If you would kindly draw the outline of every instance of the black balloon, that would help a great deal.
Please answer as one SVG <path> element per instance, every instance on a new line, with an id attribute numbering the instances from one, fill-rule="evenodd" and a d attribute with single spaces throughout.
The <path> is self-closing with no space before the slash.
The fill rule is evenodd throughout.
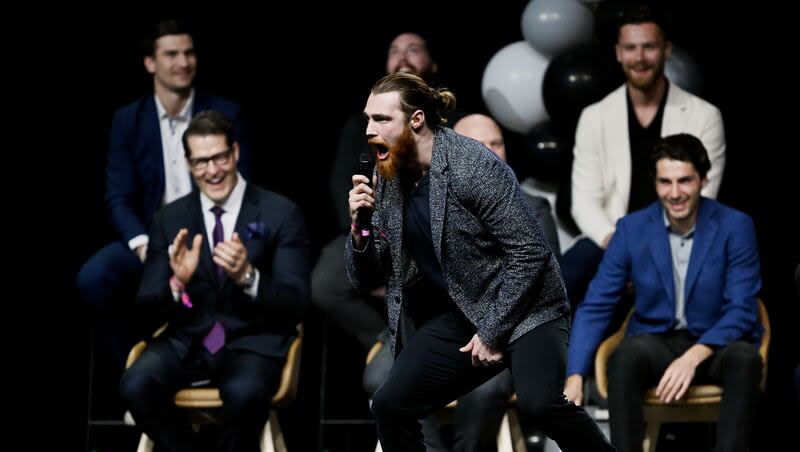
<path id="1" fill-rule="evenodd" d="M 546 121 L 534 127 L 514 149 L 513 160 L 515 164 L 515 170 L 526 175 L 545 182 L 557 183 L 563 179 L 570 166 L 573 143 L 573 137 L 557 129 L 552 122 Z"/>
<path id="2" fill-rule="evenodd" d="M 542 88 L 545 107 L 551 119 L 560 130 L 573 130 L 583 108 L 600 100 L 624 82 L 624 76 L 614 56 L 613 48 L 597 45 L 584 45 L 556 57 L 549 63 L 544 76 Z"/>

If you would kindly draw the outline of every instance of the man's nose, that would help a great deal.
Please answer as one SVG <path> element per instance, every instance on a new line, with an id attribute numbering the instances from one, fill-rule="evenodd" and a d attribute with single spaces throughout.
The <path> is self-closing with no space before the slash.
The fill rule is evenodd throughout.
<path id="1" fill-rule="evenodd" d="M 206 171 L 207 174 L 215 175 L 220 169 L 220 165 L 216 163 L 214 159 L 210 159 L 207 164 Z"/>
<path id="2" fill-rule="evenodd" d="M 188 66 L 189 64 L 189 56 L 185 54 L 181 53 L 177 57 L 176 61 L 179 66 L 184 67 Z"/>

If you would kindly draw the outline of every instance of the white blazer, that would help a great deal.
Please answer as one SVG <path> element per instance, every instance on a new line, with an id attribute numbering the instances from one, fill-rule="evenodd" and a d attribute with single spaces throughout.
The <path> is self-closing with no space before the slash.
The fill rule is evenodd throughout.
<path id="1" fill-rule="evenodd" d="M 572 185 L 571 213 L 581 231 L 596 243 L 601 244 L 607 235 L 614 232 L 616 221 L 627 213 L 631 184 L 631 164 L 626 93 L 626 85 L 622 85 L 600 101 L 585 108 L 579 120 L 576 133 L 571 181 Z M 661 137 L 681 133 L 689 133 L 699 138 L 707 149 L 711 165 L 708 175 L 709 182 L 702 191 L 703 196 L 716 198 L 721 181 L 725 164 L 725 139 L 723 122 L 719 110 L 713 105 L 683 90 L 670 82 L 663 116 Z"/>

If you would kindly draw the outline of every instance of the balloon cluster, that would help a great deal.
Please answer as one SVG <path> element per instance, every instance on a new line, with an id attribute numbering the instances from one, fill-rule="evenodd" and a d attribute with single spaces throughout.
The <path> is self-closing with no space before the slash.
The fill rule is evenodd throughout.
<path id="1" fill-rule="evenodd" d="M 565 174 L 564 166 L 570 165 L 575 128 L 583 108 L 600 100 L 624 82 L 624 76 L 614 54 L 618 21 L 624 8 L 625 0 L 531 0 L 525 8 L 521 18 L 521 28 L 524 40 L 512 43 L 499 50 L 490 60 L 484 71 L 482 81 L 482 97 L 489 111 L 498 122 L 506 128 L 524 136 L 523 145 L 515 152 L 529 154 L 515 160 L 529 167 L 524 171 L 541 180 L 556 182 Z M 673 45 L 671 57 L 666 61 L 665 73 L 672 82 L 696 95 L 702 90 L 703 83 L 699 68 L 689 54 Z"/>

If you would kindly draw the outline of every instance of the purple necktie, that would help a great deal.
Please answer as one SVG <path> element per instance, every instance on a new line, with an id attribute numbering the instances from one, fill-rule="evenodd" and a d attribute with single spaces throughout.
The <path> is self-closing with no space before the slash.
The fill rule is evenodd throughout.
<path id="1" fill-rule="evenodd" d="M 223 325 L 217 320 L 208 334 L 204 337 L 203 344 L 210 353 L 215 354 L 225 345 L 225 331 Z M 214 206 L 211 210 L 215 215 L 215 226 L 213 232 L 213 244 L 215 249 L 217 244 L 224 241 L 224 235 L 223 226 L 221 220 L 221 215 L 225 212 L 220 206 Z M 216 265 L 217 280 L 221 286 L 225 277 L 225 271 L 222 266 Z"/>
<path id="2" fill-rule="evenodd" d="M 215 354 L 224 346 L 225 342 L 225 330 L 222 324 L 217 320 L 209 332 L 203 339 L 203 344 L 210 353 Z"/>
<path id="3" fill-rule="evenodd" d="M 215 226 L 213 232 L 213 247 L 216 248 L 217 244 L 224 241 L 224 235 L 223 226 L 221 220 L 221 216 L 225 211 L 219 206 L 215 206 L 210 209 L 215 215 Z M 224 268 L 219 265 L 216 265 L 217 281 L 221 286 L 223 282 L 225 277 L 225 272 Z"/>

